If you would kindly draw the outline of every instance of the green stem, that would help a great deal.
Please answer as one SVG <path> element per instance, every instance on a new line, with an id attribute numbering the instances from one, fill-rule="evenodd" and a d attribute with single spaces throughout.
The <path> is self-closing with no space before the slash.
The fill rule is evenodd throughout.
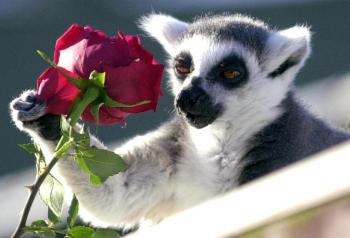
<path id="1" fill-rule="evenodd" d="M 56 153 L 55 155 L 45 169 L 36 179 L 33 185 L 30 189 L 30 192 L 28 197 L 18 225 L 11 237 L 14 238 L 19 238 L 25 232 L 24 227 L 25 229 L 27 219 L 32 205 L 35 198 L 40 188 L 40 187 L 52 169 L 59 159 L 62 154 L 63 153 Z M 65 149 L 67 149 L 66 147 L 70 147 L 73 143 L 73 140 L 70 140 L 65 146 Z"/>
<path id="2" fill-rule="evenodd" d="M 81 115 L 89 104 L 95 100 L 96 100 L 99 95 L 99 89 L 96 87 L 89 87 L 86 91 L 82 99 L 78 102 L 68 118 L 69 123 L 70 123 L 73 127 L 79 119 Z"/>
<path id="3" fill-rule="evenodd" d="M 14 238 L 19 238 L 24 232 L 24 230 L 30 209 L 37 194 L 41 185 L 45 179 L 59 159 L 70 147 L 74 142 L 72 138 L 63 145 L 54 154 L 53 158 L 42 173 L 37 177 L 35 183 L 31 186 L 29 195 L 22 214 L 18 225 L 15 231 L 11 237 Z M 88 105 L 98 98 L 100 92 L 98 88 L 91 86 L 86 91 L 83 97 L 83 99 L 78 102 L 71 113 L 68 119 L 71 125 L 74 126 Z"/>

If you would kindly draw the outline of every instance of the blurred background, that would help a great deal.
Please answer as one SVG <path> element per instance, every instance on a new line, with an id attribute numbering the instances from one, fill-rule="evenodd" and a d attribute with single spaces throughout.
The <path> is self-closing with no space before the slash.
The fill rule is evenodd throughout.
<path id="1" fill-rule="evenodd" d="M 139 34 L 142 38 L 145 47 L 155 54 L 156 58 L 161 62 L 165 62 L 165 54 L 157 43 L 146 37 L 137 28 L 136 21 L 143 15 L 152 11 L 170 14 L 189 22 L 194 16 L 209 12 L 238 12 L 254 16 L 282 29 L 298 24 L 310 25 L 313 32 L 313 53 L 297 80 L 298 92 L 310 109 L 338 126 L 346 127 L 350 113 L 350 50 L 350 2 L 337 0 L 188 0 L 167 1 L 163 0 L 113 0 L 57 0 L 53 1 L 41 0 L 0 0 L 0 65 L 1 73 L 0 114 L 0 124 L 3 134 L 0 138 L 1 152 L 0 161 L 0 238 L 7 237 L 16 224 L 17 217 L 26 197 L 26 191 L 23 186 L 30 183 L 34 177 L 34 159 L 19 148 L 17 144 L 28 143 L 30 138 L 16 130 L 10 121 L 8 103 L 25 89 L 35 88 L 36 79 L 47 66 L 43 60 L 35 54 L 35 50 L 40 49 L 52 56 L 55 40 L 73 23 L 92 26 L 114 36 L 118 30 L 131 34 Z M 131 116 L 127 119 L 128 127 L 123 129 L 120 125 L 99 128 L 98 135 L 106 144 L 111 144 L 155 128 L 169 117 L 172 110 L 172 99 L 166 89 L 167 78 L 164 78 L 163 87 L 165 94 L 161 99 L 157 111 Z M 43 217 L 46 211 L 38 203 L 31 217 Z"/>

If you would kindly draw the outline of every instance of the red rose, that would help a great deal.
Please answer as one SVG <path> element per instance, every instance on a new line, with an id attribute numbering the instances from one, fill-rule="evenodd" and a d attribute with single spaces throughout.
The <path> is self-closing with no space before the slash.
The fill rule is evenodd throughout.
<path id="1" fill-rule="evenodd" d="M 103 32 L 95 30 L 89 26 L 83 27 L 73 24 L 56 42 L 54 57 L 54 62 L 60 67 L 65 69 L 66 74 L 72 77 L 76 78 L 80 77 L 87 80 L 92 71 L 105 72 L 106 76 L 104 88 L 108 96 L 114 100 L 124 103 L 132 104 L 147 100 L 152 101 L 146 104 L 132 107 L 108 107 L 104 105 L 100 108 L 99 119 L 99 124 L 111 124 L 123 121 L 126 116 L 130 113 L 137 113 L 149 110 L 155 110 L 161 91 L 160 87 L 164 66 L 156 62 L 151 53 L 142 47 L 139 37 L 133 36 L 125 36 L 122 32 L 115 38 L 107 37 Z M 47 111 L 56 114 L 68 114 L 75 99 L 80 91 L 74 85 L 53 68 L 49 68 L 39 77 L 37 89 L 38 99 L 47 102 Z M 93 123 L 97 123 L 91 113 L 89 106 L 82 115 L 82 119 Z"/>

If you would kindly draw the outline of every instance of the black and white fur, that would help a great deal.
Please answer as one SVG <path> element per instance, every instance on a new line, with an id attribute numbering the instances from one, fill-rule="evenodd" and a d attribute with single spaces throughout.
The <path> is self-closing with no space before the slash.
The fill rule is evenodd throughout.
<path id="1" fill-rule="evenodd" d="M 109 226 L 118 227 L 135 224 L 147 220 L 157 222 L 169 215 L 239 186 L 261 176 L 322 150 L 349 139 L 349 134 L 333 129 L 309 113 L 295 98 L 293 92 L 293 79 L 303 65 L 310 52 L 310 33 L 308 27 L 298 26 L 279 31 L 272 29 L 264 23 L 246 16 L 229 14 L 209 16 L 196 19 L 193 23 L 186 23 L 170 16 L 159 14 L 152 14 L 142 19 L 142 29 L 161 43 L 169 55 L 169 71 L 177 115 L 158 129 L 141 136 L 137 136 L 115 150 L 129 163 L 129 170 L 111 177 L 101 186 L 90 185 L 88 176 L 78 168 L 72 158 L 65 158 L 59 161 L 55 169 L 54 174 L 66 188 L 76 194 L 81 206 L 81 217 L 97 226 Z M 19 129 L 25 131 L 43 148 L 47 161 L 50 160 L 59 135 L 57 116 L 45 114 L 45 105 L 37 103 L 33 91 L 28 91 L 11 103 L 11 111 L 13 120 Z M 243 75 L 237 81 L 229 82 L 219 77 L 222 67 L 238 68 Z M 173 68 L 179 58 L 192 65 L 193 71 L 184 78 L 176 75 Z M 106 147 L 95 138 L 91 144 L 101 148 Z"/>

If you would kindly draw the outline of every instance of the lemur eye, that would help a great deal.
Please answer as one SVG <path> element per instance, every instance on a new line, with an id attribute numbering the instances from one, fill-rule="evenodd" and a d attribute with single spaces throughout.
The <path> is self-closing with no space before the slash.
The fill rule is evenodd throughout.
<path id="1" fill-rule="evenodd" d="M 241 75 L 241 73 L 239 71 L 235 70 L 227 70 L 222 73 L 223 78 L 228 79 L 230 80 L 235 79 Z"/>
<path id="2" fill-rule="evenodd" d="M 191 68 L 190 67 L 182 66 L 175 66 L 175 69 L 177 73 L 184 76 L 190 73 L 191 72 Z"/>

